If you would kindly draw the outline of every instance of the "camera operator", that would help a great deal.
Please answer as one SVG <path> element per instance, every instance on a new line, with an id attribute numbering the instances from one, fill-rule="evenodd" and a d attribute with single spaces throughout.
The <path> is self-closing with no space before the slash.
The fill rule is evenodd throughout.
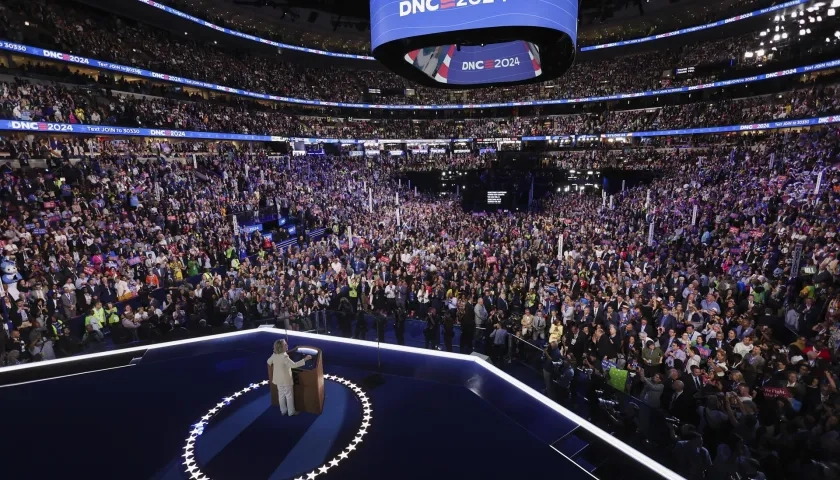
<path id="1" fill-rule="evenodd" d="M 493 326 L 493 330 L 490 335 L 491 343 L 490 352 L 490 356 L 493 363 L 498 366 L 501 360 L 503 359 L 506 347 L 508 333 L 502 323 L 496 322 Z"/>
<path id="2" fill-rule="evenodd" d="M 378 309 L 376 313 L 375 319 L 377 332 L 377 340 L 381 343 L 385 343 L 385 335 L 387 319 L 384 309 Z"/>
<path id="3" fill-rule="evenodd" d="M 562 354 L 556 341 L 551 341 L 545 348 L 542 355 L 543 369 L 543 374 L 545 385 L 545 395 L 553 399 L 555 398 L 553 386 L 556 373 L 563 363 L 562 360 Z"/>
<path id="4" fill-rule="evenodd" d="M 620 410 L 615 408 L 614 402 L 609 401 L 599 402 L 603 416 L 610 426 L 610 429 L 617 438 L 627 443 L 637 443 L 639 428 L 639 407 L 635 403 L 629 402 Z"/>
<path id="5" fill-rule="evenodd" d="M 593 423 L 597 423 L 601 415 L 602 411 L 599 400 L 600 394 L 597 392 L 602 392 L 605 384 L 605 379 L 601 364 L 594 354 L 584 355 L 582 368 L 577 369 L 579 372 L 589 377 L 587 396 L 589 403 L 590 413 Z"/>
<path id="6" fill-rule="evenodd" d="M 690 426 L 683 427 L 682 438 L 681 440 L 674 431 L 674 426 L 671 427 L 672 440 L 676 440 L 672 451 L 677 468 L 680 473 L 684 474 L 686 479 L 692 480 L 705 478 L 706 471 L 712 464 L 709 452 L 703 445 L 703 437 Z"/>
<path id="7" fill-rule="evenodd" d="M 443 334 L 446 351 L 451 352 L 453 351 L 454 325 L 454 316 L 451 311 L 447 311 L 443 313 Z"/>
<path id="8" fill-rule="evenodd" d="M 358 339 L 364 340 L 366 336 L 368 330 L 368 326 L 366 317 L 365 302 L 359 302 L 358 306 L 358 310 L 356 312 L 356 318 L 355 329 L 354 333 L 353 338 Z"/>
<path id="9" fill-rule="evenodd" d="M 395 312 L 395 324 L 394 326 L 396 338 L 399 345 L 405 345 L 405 330 L 406 312 L 402 306 L 398 306 Z"/>
<path id="10" fill-rule="evenodd" d="M 433 307 L 428 309 L 426 321 L 426 325 L 424 329 L 425 347 L 427 349 L 438 349 L 439 341 L 439 333 L 440 323 L 436 309 Z"/>

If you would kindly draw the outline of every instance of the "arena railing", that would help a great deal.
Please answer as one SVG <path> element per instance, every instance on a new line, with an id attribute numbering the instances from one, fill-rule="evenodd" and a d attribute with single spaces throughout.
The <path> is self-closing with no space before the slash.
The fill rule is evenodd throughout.
<path id="1" fill-rule="evenodd" d="M 10 131 L 64 135 L 87 135 L 140 137 L 227 141 L 274 142 L 303 141 L 310 143 L 358 144 L 371 143 L 384 144 L 386 140 L 378 139 L 295 138 L 260 135 L 252 135 L 216 132 L 202 132 L 109 126 L 9 120 L 0 120 L 0 131 Z M 679 129 L 613 133 L 605 133 L 594 136 L 602 141 L 609 139 L 626 139 L 634 137 L 650 137 L 712 134 L 812 127 L 840 123 L 840 115 L 829 116 L 736 125 Z M 569 135 L 561 136 L 533 136 L 474 139 L 457 139 L 462 142 L 467 141 L 493 142 L 510 141 L 518 142 L 559 140 L 576 137 Z M 413 143 L 421 140 L 404 139 L 401 143 Z M 396 140 L 387 140 L 389 144 Z M 439 141 L 446 142 L 446 138 Z"/>
<path id="2" fill-rule="evenodd" d="M 618 368 L 612 364 L 606 364 L 606 373 L 585 364 L 579 365 L 565 357 L 562 362 L 556 362 L 547 378 L 544 368 L 545 348 L 547 341 L 522 338 L 518 335 L 508 334 L 507 353 L 501 361 L 520 365 L 518 371 L 532 376 L 531 385 L 542 385 L 543 393 L 562 405 L 641 451 L 663 465 L 677 469 L 670 452 L 673 445 L 674 428 L 680 425 L 679 420 L 673 418 L 660 408 L 651 407 L 629 392 L 640 390 L 640 382 L 632 372 L 616 374 L 614 379 L 610 377 L 611 368 Z"/>

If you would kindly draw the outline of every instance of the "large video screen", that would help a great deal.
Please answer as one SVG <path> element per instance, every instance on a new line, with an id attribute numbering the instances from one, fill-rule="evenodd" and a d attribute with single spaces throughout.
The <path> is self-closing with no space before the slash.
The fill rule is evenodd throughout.
<path id="1" fill-rule="evenodd" d="M 513 82 L 539 77 L 542 73 L 538 46 L 521 40 L 481 46 L 464 46 L 450 45 L 416 50 L 406 55 L 405 60 L 438 82 L 459 85 L 490 83 Z"/>
<path id="2" fill-rule="evenodd" d="M 449 32 L 500 27 L 540 27 L 565 32 L 576 42 L 577 20 L 577 0 L 370 0 L 371 20 L 371 44 L 373 51 L 381 44 L 405 38 Z"/>
<path id="3" fill-rule="evenodd" d="M 577 12 L 577 0 L 371 0 L 371 44 L 374 51 L 380 46 L 405 40 L 429 37 L 429 43 L 414 46 L 415 49 L 405 54 L 404 60 L 437 83 L 457 85 L 498 84 L 530 80 L 543 75 L 542 61 L 546 56 L 532 40 L 532 33 L 550 31 L 557 35 L 567 34 L 573 43 L 576 38 Z"/>

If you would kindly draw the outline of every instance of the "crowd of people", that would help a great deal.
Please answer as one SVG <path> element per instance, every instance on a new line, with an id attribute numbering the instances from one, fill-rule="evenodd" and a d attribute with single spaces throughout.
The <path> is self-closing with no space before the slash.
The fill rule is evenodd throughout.
<path id="1" fill-rule="evenodd" d="M 678 48 L 632 54 L 602 60 L 578 62 L 560 81 L 508 87 L 498 87 L 456 92 L 418 86 L 394 74 L 381 70 L 374 64 L 361 66 L 372 70 L 304 66 L 243 52 L 232 52 L 215 45 L 199 44 L 186 37 L 136 25 L 111 15 L 103 15 L 59 2 L 42 1 L 9 1 L 0 12 L 0 35 L 8 39 L 150 70 L 252 91 L 297 98 L 347 102 L 409 104 L 471 103 L 584 97 L 646 90 L 708 82 L 708 72 L 696 77 L 689 75 L 671 75 L 677 67 L 686 66 L 686 61 L 717 64 L 726 59 L 720 56 L 737 47 L 723 48 L 719 39 L 709 44 L 702 42 Z M 761 59 L 762 65 L 786 59 L 793 55 L 806 63 L 810 51 L 837 47 L 838 42 L 819 43 L 815 45 L 794 49 L 781 49 Z M 754 66 L 752 61 L 742 65 L 743 55 L 737 54 L 728 69 Z M 369 89 L 401 93 L 391 96 L 371 96 Z M 739 45 L 746 41 L 741 37 L 727 39 L 728 44 Z M 411 89 L 414 95 L 404 94 Z"/>
<path id="2" fill-rule="evenodd" d="M 639 110 L 605 110 L 599 113 L 486 119 L 416 120 L 361 119 L 294 115 L 252 102 L 240 102 L 234 105 L 201 101 L 170 99 L 116 92 L 106 89 L 79 87 L 18 79 L 13 82 L 0 82 L 0 118 L 17 120 L 159 128 L 193 131 L 330 138 L 372 139 L 497 138 L 542 135 L 577 135 L 731 125 L 813 117 L 840 112 L 836 85 L 807 84 L 798 89 L 777 94 L 708 102 L 700 102 Z"/>
<path id="3" fill-rule="evenodd" d="M 656 153 L 662 176 L 649 184 L 617 193 L 609 204 L 599 196 L 557 193 L 538 200 L 541 207 L 529 212 L 469 213 L 451 200 L 412 191 L 393 178 L 398 160 L 332 156 L 276 157 L 219 143 L 194 163 L 139 158 L 122 143 L 100 143 L 94 155 L 57 177 L 57 171 L 5 171 L 0 181 L 4 261 L 3 357 L 6 364 L 52 358 L 103 346 L 108 332 L 114 343 L 244 326 L 264 319 L 311 329 L 322 312 L 338 312 L 346 333 L 346 319 L 357 312 L 403 315 L 428 322 L 430 332 L 442 327 L 445 347 L 451 349 L 451 329 L 460 324 L 463 353 L 487 331 L 505 330 L 516 337 L 546 345 L 549 359 L 598 372 L 635 371 L 642 402 L 680 418 L 688 440 L 701 435 L 713 462 L 702 468 L 731 470 L 759 464 L 764 473 L 792 471 L 808 458 L 829 458 L 834 451 L 834 356 L 838 345 L 837 242 L 839 181 L 837 128 L 824 129 L 773 134 L 748 147 L 716 147 Z M 235 233 L 230 214 L 273 207 L 297 225 L 299 245 L 282 250 L 260 235 Z M 497 362 L 506 355 L 495 343 L 501 332 L 484 341 Z M 305 233 L 317 227 L 327 228 L 324 238 L 310 239 Z M 771 451 L 783 450 L 787 462 L 777 466 Z M 785 442 L 799 431 L 809 442 Z M 82 317 L 83 336 L 71 328 Z M 438 346 L 437 335 L 429 334 L 429 347 Z"/>
<path id="4" fill-rule="evenodd" d="M 840 128 L 829 126 L 748 136 L 692 136 L 688 148 L 667 148 L 683 140 L 672 136 L 613 148 L 603 143 L 545 154 L 547 166 L 569 169 L 650 169 L 658 174 L 645 183 L 600 194 L 550 192 L 525 211 L 465 211 L 454 197 L 413 190 L 402 179 L 406 170 L 496 169 L 492 152 L 400 156 L 276 155 L 255 144 L 32 137 L 4 141 L 0 149 L 23 161 L 31 154 L 49 159 L 49 169 L 0 167 L 0 239 L 2 282 L 0 367 L 102 350 L 113 345 L 244 328 L 262 321 L 309 331 L 336 317 L 341 335 L 366 338 L 367 313 L 382 322 L 423 321 L 426 347 L 454 350 L 455 328 L 460 329 L 460 353 L 481 349 L 498 365 L 535 356 L 542 364 L 547 395 L 562 402 L 571 394 L 568 372 L 581 371 L 596 385 L 632 394 L 642 406 L 604 413 L 620 437 L 673 448 L 670 463 L 685 478 L 788 478 L 798 474 L 837 474 L 839 391 L 840 307 L 838 241 L 840 217 Z M 478 120 L 392 121 L 295 117 L 260 104 L 229 105 L 137 96 L 19 79 L 0 83 L 1 118 L 259 134 L 436 138 L 574 134 L 750 123 L 837 113 L 839 95 L 834 85 L 813 85 L 771 96 L 582 115 Z M 180 48 L 166 35 L 108 20 L 80 23 L 66 4 L 10 3 L 3 12 L 7 32 L 10 17 L 24 15 L 38 28 L 51 24 L 52 42 L 75 52 L 200 77 L 305 96 L 336 95 L 337 82 L 325 75 L 204 48 Z M 590 94 L 644 84 L 645 71 L 667 68 L 686 51 L 617 58 L 607 70 L 569 76 Z M 272 236 L 240 227 L 240 220 L 269 213 L 279 222 Z M 663 434 L 655 419 L 666 417 L 678 427 Z"/>

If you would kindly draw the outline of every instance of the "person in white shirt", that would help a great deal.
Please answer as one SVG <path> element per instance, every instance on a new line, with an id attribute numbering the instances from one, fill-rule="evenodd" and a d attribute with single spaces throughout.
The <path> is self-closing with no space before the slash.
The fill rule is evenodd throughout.
<path id="1" fill-rule="evenodd" d="M 752 343 L 752 337 L 747 336 L 733 348 L 733 353 L 741 355 L 743 358 L 747 353 L 751 352 L 753 348 Z"/>
<path id="2" fill-rule="evenodd" d="M 293 362 L 288 355 L 288 345 L 286 341 L 281 339 L 276 341 L 273 348 L 274 353 L 267 361 L 270 382 L 276 386 L 279 396 L 279 404 L 282 414 L 292 416 L 297 414 L 294 407 L 293 380 L 291 369 L 300 367 L 313 357 L 308 355 L 302 360 L 297 362 Z"/>

